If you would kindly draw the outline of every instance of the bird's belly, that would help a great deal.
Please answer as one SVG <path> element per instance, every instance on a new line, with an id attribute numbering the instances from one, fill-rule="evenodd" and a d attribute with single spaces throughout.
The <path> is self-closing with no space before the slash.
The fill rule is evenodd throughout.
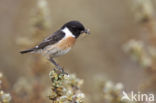
<path id="1" fill-rule="evenodd" d="M 68 49 L 60 50 L 59 50 L 55 53 L 52 55 L 55 57 L 59 56 L 64 55 L 69 52 L 71 48 L 66 48 Z"/>
<path id="2" fill-rule="evenodd" d="M 60 56 L 64 55 L 69 52 L 71 48 L 62 49 L 54 47 L 53 45 L 52 47 L 48 47 L 44 49 L 42 53 L 43 53 L 44 56 L 49 57 L 53 57 L 51 58 Z"/>
<path id="3" fill-rule="evenodd" d="M 71 37 L 67 37 L 69 38 L 66 38 L 57 43 L 53 45 L 50 45 L 45 48 L 44 47 L 43 54 L 44 55 L 49 57 L 53 57 L 51 58 L 63 55 L 69 52 L 72 47 L 73 46 L 75 42 L 75 38 Z"/>

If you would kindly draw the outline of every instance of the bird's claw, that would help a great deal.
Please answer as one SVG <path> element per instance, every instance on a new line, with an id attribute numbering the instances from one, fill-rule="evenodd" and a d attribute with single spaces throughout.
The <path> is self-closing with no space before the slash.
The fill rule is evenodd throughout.
<path id="1" fill-rule="evenodd" d="M 68 75 L 68 73 L 64 71 L 63 67 L 59 66 L 57 66 L 57 68 L 60 72 L 61 73 L 67 75 Z"/>

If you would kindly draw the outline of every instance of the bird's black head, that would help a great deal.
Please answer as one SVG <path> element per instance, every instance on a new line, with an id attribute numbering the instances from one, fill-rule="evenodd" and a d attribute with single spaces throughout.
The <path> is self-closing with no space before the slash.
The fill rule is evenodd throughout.
<path id="1" fill-rule="evenodd" d="M 89 31 L 86 29 L 85 28 L 82 23 L 81 23 L 78 21 L 69 21 L 71 22 L 67 22 L 67 23 L 63 25 L 61 29 L 64 29 L 66 27 L 70 30 L 75 37 L 78 38 L 80 34 L 84 33 L 89 34 Z"/>

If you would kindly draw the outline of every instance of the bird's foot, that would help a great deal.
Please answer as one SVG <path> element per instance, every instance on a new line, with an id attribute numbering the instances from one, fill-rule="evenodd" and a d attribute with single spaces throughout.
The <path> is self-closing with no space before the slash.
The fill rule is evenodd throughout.
<path id="1" fill-rule="evenodd" d="M 64 74 L 68 75 L 68 73 L 64 72 L 64 69 L 58 64 L 57 64 L 53 58 L 48 59 L 56 66 L 58 72 Z M 56 70 L 56 69 L 55 68 L 55 70 Z"/>
<path id="2" fill-rule="evenodd" d="M 61 73 L 67 75 L 68 75 L 68 73 L 64 71 L 63 67 L 59 66 L 57 66 L 57 68 L 60 72 Z"/>

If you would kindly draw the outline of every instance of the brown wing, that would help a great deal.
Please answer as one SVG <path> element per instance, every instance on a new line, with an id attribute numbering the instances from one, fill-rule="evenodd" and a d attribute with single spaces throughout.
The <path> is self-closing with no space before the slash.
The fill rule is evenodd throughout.
<path id="1" fill-rule="evenodd" d="M 44 49 L 46 46 L 51 45 L 56 43 L 60 40 L 65 36 L 65 33 L 59 30 L 60 31 L 58 31 L 51 35 L 40 43 L 39 45 L 34 48 L 34 49 L 38 50 L 39 49 Z"/>

